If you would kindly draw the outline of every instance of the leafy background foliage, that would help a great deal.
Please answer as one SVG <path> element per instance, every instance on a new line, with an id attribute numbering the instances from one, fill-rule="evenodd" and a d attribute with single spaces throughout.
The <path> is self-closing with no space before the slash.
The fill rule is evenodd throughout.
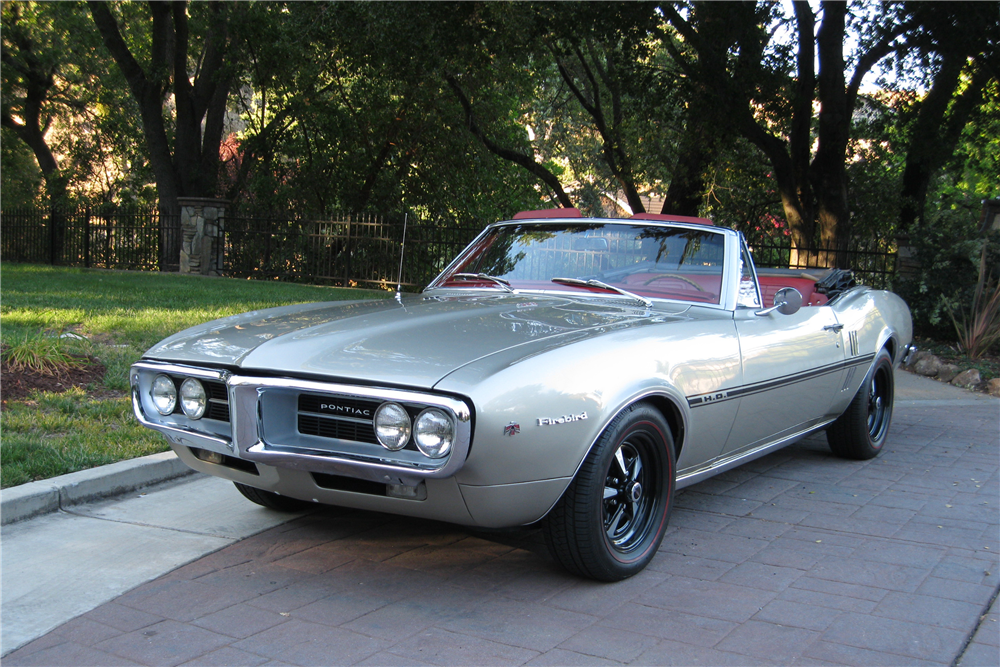
<path id="1" fill-rule="evenodd" d="M 473 2 L 397 3 L 189 3 L 157 25 L 149 3 L 16 2 L 3 2 L 3 126 L 0 178 L 4 206 L 66 202 L 161 205 L 169 174 L 180 181 L 194 158 L 186 153 L 176 94 L 179 77 L 226 83 L 225 126 L 218 146 L 205 133 L 197 150 L 220 157 L 218 173 L 191 180 L 179 196 L 225 196 L 238 208 L 320 215 L 330 211 L 407 212 L 444 224 L 485 224 L 524 209 L 571 204 L 592 215 L 624 216 L 642 208 L 700 215 L 741 230 L 753 241 L 818 238 L 821 231 L 838 244 L 852 237 L 891 238 L 908 229 L 926 263 L 916 284 L 899 288 L 910 296 L 919 326 L 942 336 L 940 298 L 968 299 L 976 279 L 965 259 L 974 253 L 980 201 L 1000 196 L 1000 85 L 997 80 L 1000 14 L 995 3 L 849 2 L 845 7 L 843 51 L 826 52 L 814 34 L 837 29 L 835 6 L 783 5 L 769 2 L 517 3 Z M 870 72 L 856 104 L 837 118 L 824 112 L 832 98 L 811 67 L 841 55 L 845 74 Z M 127 53 L 163 91 L 156 101 L 138 98 L 96 17 L 96 4 L 109 8 Z M 150 148 L 158 137 L 143 118 L 156 108 L 171 164 Z M 33 104 L 40 110 L 34 128 L 44 147 L 25 141 Z M 825 158 L 840 129 L 848 134 L 843 154 Z M 946 91 L 934 116 L 933 90 Z M 802 49 L 814 49 L 817 58 L 796 59 Z M 904 210 L 913 203 L 918 210 L 912 222 Z M 46 149 L 56 165 L 41 167 Z"/>

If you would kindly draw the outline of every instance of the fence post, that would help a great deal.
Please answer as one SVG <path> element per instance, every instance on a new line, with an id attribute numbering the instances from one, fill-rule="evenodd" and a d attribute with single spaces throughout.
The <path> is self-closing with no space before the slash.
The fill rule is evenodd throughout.
<path id="1" fill-rule="evenodd" d="M 90 243 L 91 215 L 91 209 L 88 205 L 85 210 L 84 221 L 83 239 L 85 268 L 91 268 Z"/>
<path id="2" fill-rule="evenodd" d="M 354 247 L 354 240 L 352 237 L 352 216 L 348 215 L 346 229 L 345 252 L 345 260 L 342 265 L 344 268 L 344 275 L 342 281 L 342 287 L 349 287 L 352 273 L 352 258 Z"/>
<path id="3" fill-rule="evenodd" d="M 49 233 L 49 265 L 56 265 L 56 237 L 55 233 L 56 215 L 54 206 L 50 206 L 49 211 L 48 229 Z"/>

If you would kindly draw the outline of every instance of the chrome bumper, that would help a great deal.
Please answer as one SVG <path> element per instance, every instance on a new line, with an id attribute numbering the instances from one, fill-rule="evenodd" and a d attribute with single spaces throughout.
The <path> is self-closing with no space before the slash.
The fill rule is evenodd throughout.
<path id="1" fill-rule="evenodd" d="M 464 401 L 445 396 L 408 391 L 279 378 L 250 377 L 219 371 L 143 360 L 133 365 L 130 373 L 134 414 L 142 425 L 161 432 L 174 444 L 211 451 L 270 466 L 352 477 L 391 484 L 416 486 L 422 479 L 452 477 L 465 464 L 471 441 L 471 411 Z M 456 424 L 456 441 L 450 454 L 441 460 L 425 459 L 406 451 L 391 452 L 379 446 L 345 440 L 323 439 L 298 434 L 295 427 L 294 400 L 299 392 L 436 406 L 452 413 Z M 196 377 L 225 382 L 229 396 L 230 420 L 223 432 L 206 432 L 203 425 L 179 416 L 159 417 L 148 402 L 150 378 L 159 373 Z"/>

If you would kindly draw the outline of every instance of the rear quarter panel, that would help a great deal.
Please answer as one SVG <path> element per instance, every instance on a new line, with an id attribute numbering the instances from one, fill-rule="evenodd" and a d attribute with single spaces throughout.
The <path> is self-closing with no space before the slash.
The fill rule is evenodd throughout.
<path id="1" fill-rule="evenodd" d="M 893 357 L 893 361 L 898 364 L 905 346 L 912 342 L 912 322 L 909 308 L 903 300 L 892 292 L 860 288 L 847 292 L 831 303 L 839 322 L 843 324 L 842 338 L 848 358 L 871 357 L 884 347 L 888 346 Z M 833 407 L 836 414 L 843 412 L 860 387 L 872 365 L 870 361 L 845 379 L 844 386 Z"/>

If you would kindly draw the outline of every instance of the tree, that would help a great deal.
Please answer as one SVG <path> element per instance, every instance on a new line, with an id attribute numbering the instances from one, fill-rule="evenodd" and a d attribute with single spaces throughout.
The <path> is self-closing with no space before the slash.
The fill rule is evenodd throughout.
<path id="1" fill-rule="evenodd" d="M 91 179 L 114 163 L 111 156 L 122 153 L 119 146 L 107 146 L 105 134 L 109 121 L 116 122 L 127 116 L 128 111 L 117 104 L 105 105 L 107 94 L 97 82 L 109 64 L 94 52 L 99 41 L 95 31 L 77 3 L 4 2 L 2 8 L 3 39 L 2 44 L 2 109 L 0 115 L 5 138 L 28 149 L 38 167 L 25 173 L 24 166 L 15 166 L 20 147 L 4 141 L 4 202 L 37 200 L 31 172 L 39 174 L 44 182 L 44 198 L 50 209 L 53 261 L 62 257 L 66 206 L 89 195 Z"/>
<path id="2" fill-rule="evenodd" d="M 126 7 L 121 9 L 120 16 L 128 32 L 132 47 L 123 37 L 119 22 L 108 2 L 88 2 L 91 15 L 108 49 L 127 81 L 130 90 L 139 107 L 145 141 L 156 182 L 161 209 L 176 209 L 178 196 L 210 197 L 216 194 L 219 151 L 236 55 L 228 29 L 231 15 L 241 11 L 240 4 L 214 3 L 191 5 L 197 20 L 192 20 L 187 2 L 148 2 L 148 20 Z M 140 43 L 142 30 L 149 30 L 148 43 Z M 167 102 L 171 92 L 173 109 Z"/>
<path id="3" fill-rule="evenodd" d="M 575 205 L 601 216 L 608 204 L 635 213 L 645 212 L 643 197 L 669 177 L 665 157 L 673 154 L 678 103 L 671 84 L 674 72 L 660 52 L 650 48 L 649 33 L 654 7 L 647 3 L 537 3 L 530 6 L 486 3 L 478 16 L 486 36 L 480 42 L 480 57 L 454 63 L 459 72 L 449 79 L 467 114 L 467 127 L 493 152 L 523 167 L 541 180 L 563 206 Z M 518 99 L 505 104 L 503 95 L 514 94 Z M 497 77 L 506 83 L 498 92 Z M 495 137 L 507 135 L 507 142 L 498 142 Z"/>
<path id="4" fill-rule="evenodd" d="M 953 154 L 972 113 L 984 101 L 984 92 L 991 82 L 996 82 L 1000 73 L 1000 7 L 995 3 L 953 2 L 949 3 L 910 3 L 913 14 L 920 27 L 909 40 L 917 56 L 930 63 L 921 70 L 932 73 L 928 93 L 918 102 L 916 116 L 910 129 L 901 188 L 901 208 L 899 216 L 899 230 L 906 233 L 924 214 L 931 180 Z"/>
<path id="5" fill-rule="evenodd" d="M 67 182 L 46 136 L 53 122 L 52 97 L 58 94 L 57 75 L 65 63 L 61 54 L 68 50 L 63 40 L 65 33 L 55 30 L 51 24 L 53 17 L 45 12 L 45 8 L 32 3 L 4 2 L 3 7 L 3 38 L 2 45 L 3 85 L 2 125 L 11 131 L 31 149 L 45 180 L 47 197 L 53 208 L 65 204 L 67 197 Z"/>
<path id="6" fill-rule="evenodd" d="M 736 25 L 738 51 L 720 52 L 712 34 L 682 14 L 674 4 L 661 3 L 660 8 L 669 23 L 695 52 L 697 57 L 684 63 L 687 72 L 715 93 L 715 102 L 731 110 L 734 128 L 768 156 L 795 248 L 843 249 L 849 233 L 848 183 L 845 160 L 858 93 L 863 77 L 899 44 L 897 39 L 913 25 L 901 20 L 896 7 L 884 4 L 872 15 L 850 14 L 847 3 L 822 2 L 820 20 L 806 1 L 793 3 L 797 53 L 770 42 L 773 30 L 781 21 L 778 5 L 743 3 L 735 7 L 726 3 L 695 3 L 696 13 L 726 12 Z M 844 52 L 849 18 L 856 20 L 861 38 L 857 51 L 846 58 Z M 820 106 L 814 127 L 814 102 Z"/>
<path id="7" fill-rule="evenodd" d="M 383 3 L 260 3 L 251 6 L 242 34 L 247 45 L 247 67 L 236 99 L 247 127 L 231 138 L 237 145 L 240 165 L 227 184 L 232 198 L 267 206 L 289 204 L 302 211 L 387 211 L 402 207 L 444 219 L 496 219 L 524 207 L 537 207 L 540 198 L 527 174 L 493 156 L 464 128 L 465 113 L 447 81 L 450 64 L 472 55 L 480 32 L 473 4 L 401 3 L 388 11 Z"/>

